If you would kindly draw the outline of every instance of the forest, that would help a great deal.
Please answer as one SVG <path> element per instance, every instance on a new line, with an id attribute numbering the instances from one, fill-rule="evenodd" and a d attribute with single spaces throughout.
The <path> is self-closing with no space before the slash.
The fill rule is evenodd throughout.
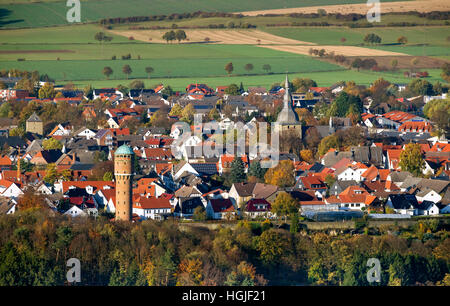
<path id="1" fill-rule="evenodd" d="M 66 263 L 69 258 L 78 258 L 81 263 L 81 283 L 76 285 L 148 286 L 197 286 L 310 285 L 377 286 L 440 285 L 450 285 L 450 242 L 447 225 L 441 220 L 418 221 L 416 226 L 407 229 L 391 226 L 376 228 L 359 227 L 358 232 L 309 231 L 300 227 L 294 231 L 276 226 L 267 221 L 261 222 L 240 221 L 233 229 L 224 227 L 214 230 L 209 230 L 203 227 L 180 230 L 176 220 L 156 221 L 149 220 L 138 223 L 111 222 L 105 215 L 97 218 L 69 218 L 41 208 L 33 208 L 0 217 L 0 286 L 60 286 L 69 285 L 66 280 Z M 379 259 L 381 266 L 381 281 L 368 284 L 366 276 L 368 270 L 367 261 L 370 257 Z"/>

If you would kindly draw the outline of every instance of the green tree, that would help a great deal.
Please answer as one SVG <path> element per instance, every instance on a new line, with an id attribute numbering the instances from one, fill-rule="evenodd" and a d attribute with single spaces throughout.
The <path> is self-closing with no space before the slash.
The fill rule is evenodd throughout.
<path id="1" fill-rule="evenodd" d="M 262 68 L 267 74 L 270 70 L 271 72 L 271 66 L 268 64 L 264 64 L 262 67 Z"/>
<path id="2" fill-rule="evenodd" d="M 400 154 L 399 164 L 400 168 L 404 171 L 408 171 L 417 176 L 421 175 L 423 170 L 425 167 L 425 163 L 421 153 L 421 149 L 420 144 L 410 143 L 405 146 L 404 150 Z"/>
<path id="3" fill-rule="evenodd" d="M 183 109 L 182 113 L 181 120 L 190 124 L 193 122 L 194 118 L 195 111 L 194 107 L 192 103 L 190 103 Z"/>
<path id="4" fill-rule="evenodd" d="M 232 62 L 230 62 L 226 64 L 225 69 L 225 70 L 228 74 L 230 76 L 234 69 Z"/>
<path id="5" fill-rule="evenodd" d="M 184 30 L 177 30 L 175 34 L 175 38 L 178 40 L 179 44 L 181 40 L 186 40 L 187 38 L 186 34 Z"/>
<path id="6" fill-rule="evenodd" d="M 150 78 L 150 76 L 152 72 L 153 74 L 154 68 L 150 66 L 149 66 L 145 68 L 145 72 L 147 73 L 148 77 L 149 80 Z"/>
<path id="7" fill-rule="evenodd" d="M 56 166 L 54 163 L 50 163 L 49 165 L 48 163 L 46 170 L 46 174 L 43 179 L 46 183 L 53 185 L 58 178 L 58 174 L 57 171 Z"/>
<path id="8" fill-rule="evenodd" d="M 208 118 L 211 120 L 218 120 L 220 118 L 220 114 L 215 106 L 214 108 L 212 108 L 208 114 Z"/>
<path id="9" fill-rule="evenodd" d="M 244 162 L 243 162 L 241 157 L 239 157 L 236 155 L 233 160 L 231 164 L 231 172 L 230 170 L 231 175 L 231 179 L 233 183 L 237 183 L 245 181 L 246 177 L 245 171 L 245 167 Z"/>
<path id="10" fill-rule="evenodd" d="M 39 99 L 52 99 L 55 97 L 56 93 L 56 92 L 53 85 L 52 84 L 47 82 L 39 89 Z"/>
<path id="11" fill-rule="evenodd" d="M 298 204 L 296 200 L 289 194 L 285 192 L 280 192 L 277 196 L 272 206 L 272 212 L 276 214 L 278 218 L 279 217 L 283 217 L 285 218 L 293 213 L 298 213 Z"/>
<path id="12" fill-rule="evenodd" d="M 103 176 L 103 181 L 112 181 L 113 179 L 113 173 L 109 171 L 107 171 Z"/>
<path id="13" fill-rule="evenodd" d="M 264 181 L 265 169 L 262 168 L 260 162 L 258 161 L 252 161 L 250 164 L 248 172 L 248 176 L 250 177 L 252 176 L 257 178 L 261 181 Z"/>
<path id="14" fill-rule="evenodd" d="M 174 104 L 171 109 L 169 115 L 172 116 L 181 116 L 183 111 L 183 108 L 178 104 Z"/>
<path id="15" fill-rule="evenodd" d="M 247 72 L 249 72 L 253 70 L 254 68 L 253 64 L 249 63 L 244 66 L 244 67 Z"/>
<path id="16" fill-rule="evenodd" d="M 318 152 L 319 156 L 322 156 L 326 154 L 331 148 L 338 149 L 339 149 L 339 141 L 336 135 L 331 135 L 322 139 L 320 143 L 318 148 Z"/>
<path id="17" fill-rule="evenodd" d="M 129 76 L 132 72 L 132 70 L 130 66 L 128 65 L 124 65 L 122 69 L 122 72 L 127 75 L 127 80 Z"/>
<path id="18" fill-rule="evenodd" d="M 231 84 L 225 89 L 225 93 L 229 95 L 238 95 L 240 94 L 239 89 L 239 87 L 235 84 Z"/>
<path id="19" fill-rule="evenodd" d="M 42 141 L 43 149 L 46 150 L 51 150 L 56 149 L 61 150 L 63 146 L 61 142 L 54 138 L 50 138 Z"/>
<path id="20" fill-rule="evenodd" d="M 172 41 L 176 39 L 176 33 L 172 30 L 173 31 L 166 32 L 163 36 L 162 38 L 168 43 L 170 41 Z"/>
<path id="21" fill-rule="evenodd" d="M 128 87 L 131 89 L 144 89 L 145 87 L 145 85 L 143 81 L 137 80 L 135 80 L 131 82 Z"/>
<path id="22" fill-rule="evenodd" d="M 433 93 L 433 87 L 431 83 L 426 80 L 420 79 L 416 79 L 411 81 L 408 85 L 409 90 L 414 94 L 417 95 L 432 95 Z"/>
<path id="23" fill-rule="evenodd" d="M 428 102 L 424 107 L 423 112 L 427 118 L 428 118 L 434 123 L 435 127 L 434 132 L 438 137 L 445 136 L 448 138 L 448 135 L 450 135 L 450 99 L 445 99 L 441 100 L 433 100 Z"/>
<path id="24" fill-rule="evenodd" d="M 276 265 L 280 263 L 282 255 L 285 255 L 286 249 L 286 241 L 282 235 L 278 232 L 272 229 L 263 232 L 257 241 L 257 249 L 260 253 L 260 256 L 263 262 L 268 265 Z"/>
<path id="25" fill-rule="evenodd" d="M 113 74 L 113 71 L 111 67 L 108 66 L 103 68 L 103 73 L 106 77 L 108 80 L 110 76 L 111 75 Z"/>
<path id="26" fill-rule="evenodd" d="M 203 206 L 199 206 L 195 208 L 193 214 L 193 219 L 197 221 L 205 221 L 206 219 L 206 211 L 204 207 Z"/>

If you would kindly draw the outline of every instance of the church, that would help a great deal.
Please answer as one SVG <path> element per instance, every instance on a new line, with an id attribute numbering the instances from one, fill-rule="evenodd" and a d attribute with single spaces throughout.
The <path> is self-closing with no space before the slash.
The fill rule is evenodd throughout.
<path id="1" fill-rule="evenodd" d="M 292 134 L 302 139 L 302 125 L 298 118 L 298 114 L 294 111 L 292 99 L 289 90 L 289 84 L 288 77 L 286 74 L 285 88 L 285 92 L 283 100 L 283 108 L 278 115 L 277 120 L 275 123 L 275 130 L 278 131 L 280 137 L 286 136 Z"/>

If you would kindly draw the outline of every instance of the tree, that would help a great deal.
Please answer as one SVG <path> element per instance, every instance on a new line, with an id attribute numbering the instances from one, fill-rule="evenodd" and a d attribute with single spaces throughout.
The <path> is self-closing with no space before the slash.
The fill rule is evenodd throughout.
<path id="1" fill-rule="evenodd" d="M 422 156 L 421 148 L 419 144 L 410 143 L 405 146 L 404 150 L 400 154 L 399 164 L 400 168 L 404 171 L 408 171 L 416 176 L 420 176 L 425 168 L 425 164 L 424 160 Z"/>
<path id="2" fill-rule="evenodd" d="M 324 181 L 328 188 L 328 189 L 332 187 L 332 185 L 336 182 L 336 178 L 332 175 L 331 174 L 327 174 Z"/>
<path id="3" fill-rule="evenodd" d="M 186 40 L 187 37 L 185 31 L 183 30 L 177 30 L 175 34 L 175 38 L 178 40 L 179 44 L 181 40 Z"/>
<path id="4" fill-rule="evenodd" d="M 268 64 L 264 64 L 262 67 L 262 68 L 267 74 L 270 70 L 271 72 L 271 66 Z"/>
<path id="5" fill-rule="evenodd" d="M 231 171 L 230 169 L 231 175 L 231 179 L 232 183 L 239 183 L 245 181 L 246 177 L 245 170 L 245 165 L 241 158 L 236 155 L 233 160 L 231 164 Z"/>
<path id="6" fill-rule="evenodd" d="M 300 157 L 301 157 L 303 161 L 305 161 L 309 163 L 313 163 L 314 161 L 314 159 L 312 151 L 308 149 L 305 149 L 300 151 Z"/>
<path id="7" fill-rule="evenodd" d="M 364 38 L 364 42 L 372 44 L 379 43 L 377 44 L 381 43 L 381 37 L 373 33 L 369 33 L 371 34 L 367 34 Z"/>
<path id="8" fill-rule="evenodd" d="M 289 160 L 285 160 L 279 162 L 277 166 L 269 169 L 264 176 L 266 184 L 275 185 L 279 187 L 289 187 L 294 185 L 295 183 L 294 167 L 292 162 Z"/>
<path id="9" fill-rule="evenodd" d="M 442 71 L 441 76 L 445 81 L 450 83 L 450 63 L 445 63 L 442 67 Z"/>
<path id="10" fill-rule="evenodd" d="M 321 141 L 318 148 L 318 152 L 319 156 L 322 156 L 326 154 L 331 148 L 338 149 L 339 149 L 339 141 L 336 135 L 329 135 L 331 136 L 324 137 Z"/>
<path id="11" fill-rule="evenodd" d="M 215 106 L 214 108 L 212 108 L 208 114 L 208 118 L 211 120 L 218 120 L 220 118 L 220 114 Z"/>
<path id="12" fill-rule="evenodd" d="M 433 100 L 429 102 L 424 106 L 423 111 L 424 115 L 429 119 L 432 120 L 435 125 L 435 131 L 438 137 L 440 137 L 443 135 L 450 135 L 450 99 L 444 99 L 442 100 Z"/>
<path id="13" fill-rule="evenodd" d="M 253 64 L 249 63 L 244 66 L 246 67 L 244 67 L 247 72 L 249 72 L 253 70 L 254 68 Z"/>
<path id="14" fill-rule="evenodd" d="M 401 36 L 397 38 L 397 42 L 400 44 L 406 44 L 408 41 L 407 37 L 403 36 Z"/>
<path id="15" fill-rule="evenodd" d="M 190 124 L 193 122 L 194 118 L 195 111 L 194 107 L 192 103 L 190 103 L 183 109 L 182 114 L 181 120 Z"/>
<path id="16" fill-rule="evenodd" d="M 206 215 L 206 211 L 204 207 L 202 206 L 197 206 L 194 210 L 193 215 L 193 219 L 197 221 L 205 221 L 207 216 Z"/>
<path id="17" fill-rule="evenodd" d="M 279 217 L 285 217 L 285 218 L 293 213 L 298 212 L 298 204 L 296 200 L 289 194 L 285 192 L 280 192 L 277 196 L 272 206 L 272 212 L 276 214 L 278 218 Z"/>
<path id="18" fill-rule="evenodd" d="M 351 64 L 352 69 L 353 68 L 357 68 L 358 72 L 359 70 L 362 66 L 362 60 L 359 58 L 357 58 L 353 60 Z"/>
<path id="19" fill-rule="evenodd" d="M 103 181 L 112 181 L 114 177 L 113 178 L 113 173 L 109 171 L 108 171 L 104 173 L 103 177 Z"/>
<path id="20" fill-rule="evenodd" d="M 433 93 L 433 85 L 429 82 L 427 80 L 419 79 L 414 79 L 416 80 L 412 80 L 408 85 L 408 88 L 413 94 L 418 95 L 432 95 Z"/>
<path id="21" fill-rule="evenodd" d="M 265 169 L 262 168 L 260 162 L 258 161 L 252 161 L 250 164 L 248 172 L 248 176 L 251 177 L 256 177 L 258 180 L 263 181 L 264 181 Z"/>
<path id="22" fill-rule="evenodd" d="M 57 171 L 56 166 L 54 163 L 50 163 L 49 165 L 48 163 L 46 170 L 46 174 L 43 179 L 46 183 L 53 185 L 58 178 L 58 174 Z"/>
<path id="23" fill-rule="evenodd" d="M 318 85 L 317 84 L 314 80 L 307 78 L 294 78 L 292 81 L 292 83 L 294 91 L 299 92 L 308 92 L 308 91 L 311 87 L 315 87 Z"/>
<path id="24" fill-rule="evenodd" d="M 52 99 L 55 97 L 56 93 L 55 89 L 54 91 L 54 86 L 50 83 L 46 82 L 39 90 L 39 99 Z"/>
<path id="25" fill-rule="evenodd" d="M 172 30 L 173 31 L 166 32 L 163 36 L 162 38 L 168 43 L 170 41 L 172 41 L 176 39 L 176 33 Z"/>
<path id="26" fill-rule="evenodd" d="M 95 40 L 99 41 L 100 44 L 101 42 L 101 53 L 103 57 L 103 42 L 106 41 L 108 42 L 112 40 L 114 38 L 110 36 L 106 36 L 104 32 L 97 32 L 94 37 Z"/>
<path id="27" fill-rule="evenodd" d="M 177 103 L 178 104 L 174 104 L 170 111 L 169 115 L 172 116 L 181 116 L 183 111 L 183 108 Z"/>
<path id="28" fill-rule="evenodd" d="M 147 73 L 148 77 L 148 79 L 150 79 L 150 75 L 154 70 L 154 68 L 149 66 L 145 68 L 145 72 Z"/>
<path id="29" fill-rule="evenodd" d="M 393 59 L 391 62 L 391 64 L 392 70 L 396 70 L 396 69 L 398 65 L 398 61 L 397 59 Z"/>
<path id="30" fill-rule="evenodd" d="M 27 188 L 24 193 L 24 194 L 20 196 L 18 200 L 17 205 L 20 211 L 23 211 L 34 208 L 44 208 L 47 206 L 43 195 L 35 191 L 34 188 Z"/>
<path id="31" fill-rule="evenodd" d="M 127 75 L 127 80 L 129 76 L 132 72 L 132 70 L 130 66 L 128 65 L 124 65 L 122 69 L 122 72 Z"/>
<path id="32" fill-rule="evenodd" d="M 113 74 L 113 71 L 111 67 L 107 66 L 108 67 L 104 67 L 102 72 L 106 77 L 108 80 L 110 76 L 111 75 Z"/>
<path id="33" fill-rule="evenodd" d="M 268 265 L 275 265 L 280 263 L 282 255 L 286 252 L 285 245 L 286 247 L 286 241 L 282 235 L 278 232 L 272 229 L 268 229 L 262 233 L 257 241 L 257 249 L 260 253 L 260 256 L 263 262 Z"/>
<path id="34" fill-rule="evenodd" d="M 61 150 L 63 146 L 61 142 L 54 138 L 50 138 L 42 141 L 42 145 L 44 150 L 55 150 L 53 149 Z"/>
<path id="35" fill-rule="evenodd" d="M 230 76 L 234 69 L 232 62 L 230 62 L 226 64 L 225 69 L 225 70 L 228 74 Z"/>
<path id="36" fill-rule="evenodd" d="M 225 93 L 229 95 L 238 95 L 240 94 L 239 87 L 235 84 L 231 84 L 225 89 Z"/>
<path id="37" fill-rule="evenodd" d="M 130 88 L 128 89 L 144 89 L 145 87 L 145 85 L 143 81 L 137 80 L 135 80 L 131 82 L 128 87 Z"/>

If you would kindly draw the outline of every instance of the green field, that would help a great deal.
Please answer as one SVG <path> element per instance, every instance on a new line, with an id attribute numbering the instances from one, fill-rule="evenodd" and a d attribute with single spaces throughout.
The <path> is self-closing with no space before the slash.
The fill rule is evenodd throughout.
<path id="1" fill-rule="evenodd" d="M 91 0 L 81 2 L 81 22 L 88 22 L 96 21 L 103 18 L 125 17 L 132 16 L 144 16 L 201 11 L 210 12 L 232 12 L 297 7 L 302 7 L 324 5 L 362 3 L 367 2 L 363 0 L 275 0 L 230 0 L 226 1 L 218 0 L 152 0 L 151 2 L 147 0 L 130 0 L 126 1 L 118 0 Z M 41 1 L 33 3 L 14 3 L 16 1 L 6 0 L 0 1 L 0 27 L 12 28 L 16 27 L 37 27 L 67 24 L 66 17 L 67 10 L 66 1 Z"/>
<path id="2" fill-rule="evenodd" d="M 290 27 L 264 28 L 263 30 L 269 33 L 283 37 L 325 45 L 361 45 L 365 36 L 370 33 L 374 33 L 381 37 L 383 44 L 392 44 L 397 43 L 397 38 L 401 36 L 406 36 L 408 40 L 408 44 L 429 44 L 450 47 L 450 42 L 446 40 L 450 33 L 450 26 L 438 26 L 436 27 L 407 27 L 383 28 L 358 28 L 332 27 Z M 346 40 L 343 44 L 340 38 L 345 38 Z"/>
<path id="3" fill-rule="evenodd" d="M 271 75 L 251 76 L 212 77 L 184 78 L 160 78 L 142 79 L 148 88 L 160 83 L 171 86 L 175 90 L 183 91 L 188 84 L 197 82 L 200 83 L 205 83 L 212 87 L 224 85 L 228 85 L 233 83 L 238 84 L 243 83 L 245 87 L 260 86 L 268 88 L 275 82 L 282 82 L 284 79 L 284 74 L 269 74 Z M 290 79 L 297 77 L 304 78 L 310 78 L 316 81 L 319 86 L 329 86 L 343 80 L 348 81 L 353 80 L 358 84 L 365 85 L 369 85 L 380 77 L 395 83 L 408 83 L 412 80 L 404 77 L 400 74 L 367 72 L 351 70 L 345 70 L 343 71 L 322 72 L 294 73 L 288 75 Z M 120 80 L 75 81 L 74 83 L 77 87 L 82 88 L 89 84 L 97 88 L 110 87 L 118 86 L 118 84 L 127 85 L 132 81 L 130 80 L 122 79 Z M 428 70 L 430 77 L 426 79 L 434 84 L 437 80 L 442 81 L 439 75 L 441 71 L 437 69 Z M 58 82 L 62 85 L 67 82 Z"/>
<path id="4" fill-rule="evenodd" d="M 110 66 L 115 73 L 110 78 L 123 78 L 127 77 L 122 72 L 122 67 L 127 64 L 131 66 L 133 72 L 130 77 L 139 78 L 146 77 L 145 67 L 150 66 L 154 68 L 153 77 L 198 77 L 221 76 L 226 74 L 224 67 L 228 62 L 232 62 L 235 68 L 232 74 L 264 74 L 262 67 L 265 63 L 271 65 L 273 73 L 281 73 L 287 71 L 296 72 L 334 71 L 343 69 L 342 67 L 303 56 L 247 45 L 179 44 L 173 44 L 121 43 L 104 45 L 102 54 L 102 46 L 98 44 L 25 45 L 0 45 L 0 51 L 23 50 L 67 50 L 73 52 L 67 53 L 24 53 L 0 54 L 0 69 L 37 70 L 41 73 L 45 73 L 57 80 L 93 80 L 104 79 L 102 71 L 105 66 Z M 126 53 L 131 53 L 133 60 L 111 60 L 111 56 L 115 55 L 119 58 Z M 243 67 L 249 63 L 254 64 L 254 69 L 248 73 Z M 17 58 L 25 58 L 25 61 L 17 61 Z M 142 60 L 136 59 L 139 54 Z M 58 56 L 61 60 L 56 60 Z"/>

